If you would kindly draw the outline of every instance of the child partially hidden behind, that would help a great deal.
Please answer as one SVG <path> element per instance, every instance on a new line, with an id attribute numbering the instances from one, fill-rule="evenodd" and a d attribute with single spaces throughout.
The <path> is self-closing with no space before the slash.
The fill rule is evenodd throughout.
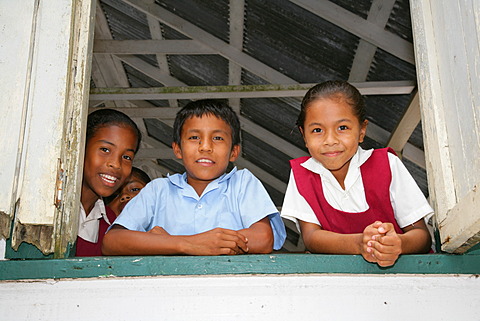
<path id="1" fill-rule="evenodd" d="M 137 167 L 133 167 L 130 176 L 126 180 L 122 187 L 111 197 L 107 203 L 106 207 L 107 215 L 110 210 L 115 214 L 115 217 L 119 215 L 128 202 L 136 196 L 151 180 L 147 173 Z"/>
<path id="2" fill-rule="evenodd" d="M 282 209 L 282 216 L 298 223 L 306 246 L 309 251 L 316 253 L 349 254 L 360 254 L 368 261 L 383 266 L 393 265 L 401 254 L 429 252 L 431 239 L 423 218 L 434 212 L 400 159 L 388 149 L 364 150 L 358 146 L 364 140 L 368 122 L 365 118 L 365 108 L 363 99 L 357 89 L 348 83 L 339 81 L 328 81 L 315 86 L 308 91 L 303 99 L 297 123 L 311 157 L 304 157 L 291 161 L 292 170 Z"/>
<path id="3" fill-rule="evenodd" d="M 274 249 L 281 249 L 286 236 L 285 227 L 275 206 L 260 181 L 247 170 L 233 170 L 226 174 L 228 163 L 235 161 L 240 153 L 240 124 L 237 116 L 231 108 L 224 104 L 213 100 L 200 100 L 188 104 L 178 112 L 174 125 L 174 141 L 172 145 L 175 156 L 183 161 L 186 173 L 173 175 L 153 180 L 133 199 L 127 205 L 104 237 L 102 250 L 104 255 L 167 255 L 171 254 L 190 255 L 229 255 L 251 253 L 269 253 Z"/>

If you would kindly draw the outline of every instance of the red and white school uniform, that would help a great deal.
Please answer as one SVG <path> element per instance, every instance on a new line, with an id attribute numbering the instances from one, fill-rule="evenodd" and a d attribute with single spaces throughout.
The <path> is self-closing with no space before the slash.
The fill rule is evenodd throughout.
<path id="1" fill-rule="evenodd" d="M 298 224 L 298 220 L 317 224 L 328 230 L 340 233 L 362 233 L 365 227 L 377 220 L 393 223 L 397 232 L 402 233 L 401 229 L 412 224 L 420 219 L 431 215 L 433 210 L 412 177 L 399 158 L 385 149 L 373 150 L 364 150 L 359 147 L 356 154 L 352 157 L 344 183 L 346 189 L 342 188 L 331 172 L 326 169 L 312 157 L 305 157 L 291 161 L 292 169 L 282 209 L 282 217 L 292 220 Z"/>
<path id="2" fill-rule="evenodd" d="M 82 204 L 81 207 L 79 222 L 79 229 L 76 246 L 76 256 L 102 256 L 101 247 L 103 238 L 109 226 L 113 223 L 116 218 L 115 213 L 109 208 L 105 206 L 103 200 L 99 198 L 96 202 L 91 212 L 87 216 Z"/>

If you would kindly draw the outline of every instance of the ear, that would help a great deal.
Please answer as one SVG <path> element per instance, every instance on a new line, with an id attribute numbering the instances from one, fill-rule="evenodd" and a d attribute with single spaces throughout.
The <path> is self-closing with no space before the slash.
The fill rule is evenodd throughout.
<path id="1" fill-rule="evenodd" d="M 238 145 L 234 145 L 230 154 L 230 157 L 229 161 L 232 162 L 233 162 L 239 157 L 241 148 L 239 144 Z"/>
<path id="2" fill-rule="evenodd" d="M 179 159 L 183 159 L 182 154 L 182 153 L 180 145 L 175 142 L 172 142 L 172 148 L 175 156 Z"/>
<path id="3" fill-rule="evenodd" d="M 359 139 L 359 143 L 361 143 L 363 142 L 366 135 L 367 126 L 368 124 L 368 120 L 364 120 L 364 121 L 361 125 Z"/>

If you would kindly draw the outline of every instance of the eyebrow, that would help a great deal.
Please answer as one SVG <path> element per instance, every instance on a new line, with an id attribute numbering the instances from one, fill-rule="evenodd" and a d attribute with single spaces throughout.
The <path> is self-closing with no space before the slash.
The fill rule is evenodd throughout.
<path id="1" fill-rule="evenodd" d="M 112 146 L 116 146 L 115 144 L 109 141 L 105 140 L 98 140 L 98 142 L 101 142 Z M 127 151 L 131 151 L 131 152 L 135 153 L 135 150 L 133 149 L 128 148 Z"/>
<path id="2" fill-rule="evenodd" d="M 307 127 L 316 126 L 322 126 L 323 124 L 319 122 L 313 122 L 309 124 L 308 123 Z M 348 119 L 341 119 L 335 122 L 338 124 L 338 123 L 347 122 L 352 122 L 352 120 Z"/>
<path id="3" fill-rule="evenodd" d="M 198 133 L 202 131 L 201 129 L 189 129 L 185 132 L 188 133 Z M 223 133 L 228 135 L 229 133 L 227 131 L 219 129 L 216 129 L 211 132 L 216 133 Z"/>

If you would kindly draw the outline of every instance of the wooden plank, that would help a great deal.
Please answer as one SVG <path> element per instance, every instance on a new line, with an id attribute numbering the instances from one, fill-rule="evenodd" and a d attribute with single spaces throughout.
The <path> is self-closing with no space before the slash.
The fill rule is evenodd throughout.
<path id="1" fill-rule="evenodd" d="M 226 86 L 200 86 L 178 87 L 160 87 L 138 88 L 93 88 L 90 92 L 90 99 L 93 100 L 150 100 L 173 99 L 196 99 L 209 98 L 213 99 L 230 98 L 253 98 L 276 97 L 303 97 L 308 89 L 316 84 L 291 84 L 289 85 L 248 85 Z M 362 95 L 376 95 L 409 94 L 414 88 L 414 82 L 410 81 L 390 81 L 386 82 L 375 82 L 353 83 L 358 89 Z"/>
<path id="2" fill-rule="evenodd" d="M 423 151 L 417 147 L 407 142 L 404 147 L 402 154 L 402 157 L 412 162 L 418 166 L 424 169 L 426 168 L 425 155 Z M 369 122 L 367 129 L 367 136 L 385 146 L 387 146 L 387 143 L 390 136 L 390 133 L 374 123 Z"/>
<path id="3" fill-rule="evenodd" d="M 467 9 L 466 4 L 474 1 L 467 1 L 447 2 L 433 7 L 432 11 L 437 14 L 439 24 L 451 27 L 445 29 L 441 36 L 443 41 L 438 44 L 440 64 L 439 69 L 442 74 L 442 85 L 446 89 L 451 87 L 450 94 L 444 95 L 445 103 L 445 117 L 448 134 L 450 154 L 454 175 L 454 180 L 457 200 L 461 199 L 480 179 L 480 129 L 478 120 L 475 120 L 475 111 L 480 109 L 479 105 L 474 104 L 480 100 L 480 87 L 474 87 L 475 85 L 479 86 L 480 82 L 476 79 L 480 74 L 478 63 L 480 59 L 480 50 L 478 42 L 480 35 L 480 28 L 475 28 L 474 15 L 471 11 L 471 4 Z M 461 33 L 466 35 L 460 38 Z"/>
<path id="4" fill-rule="evenodd" d="M 443 248 L 450 252 L 463 252 L 480 240 L 480 218 L 475 194 L 480 178 L 480 127 L 480 123 L 474 119 L 478 113 L 478 106 L 475 102 L 480 101 L 478 74 L 480 70 L 476 63 L 480 58 L 480 50 L 477 40 L 480 34 L 480 28 L 468 29 L 479 25 L 478 18 L 472 11 L 473 1 L 449 1 L 445 2 L 432 1 L 419 3 L 411 3 L 414 25 L 414 31 L 417 59 L 419 70 L 417 74 L 420 86 L 420 100 L 422 111 L 423 127 L 428 158 L 427 171 L 431 189 L 431 196 L 435 206 L 437 223 Z"/>
<path id="5" fill-rule="evenodd" d="M 462 254 L 480 241 L 480 215 L 478 215 L 478 210 L 480 207 L 480 182 L 478 182 L 471 191 L 456 204 L 446 215 L 446 219 L 442 221 L 439 227 L 442 234 L 442 250 L 453 253 Z"/>
<path id="6" fill-rule="evenodd" d="M 0 139 L 2 143 L 3 157 L 0 173 L 0 222 L 0 238 L 6 238 L 10 236 L 10 228 L 15 206 L 22 147 L 24 131 L 24 125 L 27 112 L 28 94 L 30 90 L 30 77 L 34 48 L 34 38 L 36 31 L 36 16 L 38 12 L 38 2 L 32 0 L 20 3 L 15 1 L 0 1 L 0 57 L 11 57 L 7 59 L 0 59 L 0 68 L 2 75 L 9 75 L 0 78 L 0 104 L 3 113 L 0 119 Z"/>
<path id="7" fill-rule="evenodd" d="M 150 32 L 152 39 L 158 40 L 162 40 L 163 38 L 161 27 L 159 21 L 147 15 L 147 19 L 149 27 Z M 159 69 L 166 73 L 166 74 L 171 75 L 170 69 L 167 58 L 167 54 L 156 54 L 156 58 Z M 178 101 L 173 99 L 169 101 L 170 106 L 174 107 L 178 107 Z"/>
<path id="8" fill-rule="evenodd" d="M 78 1 L 73 4 L 58 0 L 56 1 L 40 2 L 36 23 L 43 26 L 35 31 L 33 56 L 30 75 L 31 85 L 28 92 L 28 112 L 25 121 L 24 143 L 21 147 L 24 155 L 21 164 L 21 173 L 18 194 L 19 201 L 17 205 L 16 218 L 11 240 L 13 249 L 17 249 L 23 241 L 37 246 L 45 255 L 54 251 L 58 257 L 68 255 L 69 248 L 76 239 L 81 182 L 81 172 L 80 160 L 83 156 L 82 124 L 85 122 L 87 109 L 82 107 L 87 101 L 88 85 L 90 81 L 90 59 L 93 37 L 93 27 L 90 22 L 93 17 L 92 0 Z"/>
<path id="9" fill-rule="evenodd" d="M 401 153 L 413 132 L 421 120 L 420 106 L 419 102 L 418 91 L 414 96 L 411 101 L 391 135 L 387 144 L 387 146 L 391 147 L 396 151 L 399 156 Z"/>
<path id="10" fill-rule="evenodd" d="M 395 274 L 480 274 L 480 255 L 452 255 L 444 254 L 402 255 L 393 267 L 381 268 L 364 260 L 360 255 L 273 254 L 264 255 L 249 255 L 198 257 L 190 256 L 142 256 L 120 257 L 87 257 L 79 259 L 57 260 L 42 260 L 0 261 L 0 280 L 58 279 L 73 278 L 114 277 L 186 275 L 232 275 L 272 274 L 277 275 L 292 274 L 297 278 L 302 274 L 326 273 L 343 274 L 374 274 L 378 275 Z M 470 282 L 476 279 L 468 276 Z M 389 278 L 382 277 L 382 282 Z"/>
<path id="11" fill-rule="evenodd" d="M 94 45 L 94 54 L 140 54 L 144 55 L 153 54 L 160 54 L 164 55 L 168 54 L 173 55 L 199 55 L 216 54 L 216 51 L 210 48 L 205 46 L 199 42 L 194 40 L 156 40 L 159 38 L 152 38 L 152 40 L 112 40 L 96 39 Z M 154 19 L 154 21 L 158 23 L 158 21 Z"/>
<path id="12" fill-rule="evenodd" d="M 244 22 L 245 8 L 245 0 L 229 0 L 229 6 L 230 10 L 229 17 L 230 45 L 237 49 L 241 51 L 243 50 Z M 229 60 L 229 85 L 241 85 L 242 68 L 237 64 Z M 240 115 L 240 98 L 229 98 L 229 105 Z"/>
<path id="13" fill-rule="evenodd" d="M 349 76 L 349 82 L 360 82 L 366 80 L 377 49 L 376 46 L 360 38 L 359 42 L 352 65 Z M 388 21 L 396 0 L 374 0 L 371 5 L 367 20 L 381 28 L 384 28 Z"/>
<path id="14" fill-rule="evenodd" d="M 413 45 L 409 42 L 379 27 L 375 24 L 370 22 L 331 2 L 326 0 L 321 1 L 313 0 L 290 0 L 290 1 L 328 21 L 365 40 L 374 45 L 411 64 L 415 64 L 413 49 Z"/>
<path id="15" fill-rule="evenodd" d="M 215 50 L 220 55 L 227 59 L 232 61 L 260 77 L 272 83 L 288 84 L 296 82 L 292 79 L 263 63 L 246 54 L 227 43 L 205 31 L 184 19 L 174 14 L 157 4 L 146 0 L 122 0 L 126 3 L 146 14 L 154 17 L 161 22 L 182 33 L 194 39 Z"/>
<path id="16" fill-rule="evenodd" d="M 436 221 L 441 222 L 445 219 L 447 211 L 452 208 L 456 203 L 453 174 L 450 157 L 448 137 L 445 121 L 444 111 L 447 107 L 444 102 L 443 96 L 447 94 L 441 83 L 441 75 L 438 68 L 440 64 L 436 39 L 441 36 L 436 33 L 438 28 L 433 19 L 431 8 L 432 2 L 424 1 L 411 2 L 412 23 L 417 67 L 417 75 L 419 86 L 419 93 L 423 130 L 430 198 L 436 214 Z"/>

